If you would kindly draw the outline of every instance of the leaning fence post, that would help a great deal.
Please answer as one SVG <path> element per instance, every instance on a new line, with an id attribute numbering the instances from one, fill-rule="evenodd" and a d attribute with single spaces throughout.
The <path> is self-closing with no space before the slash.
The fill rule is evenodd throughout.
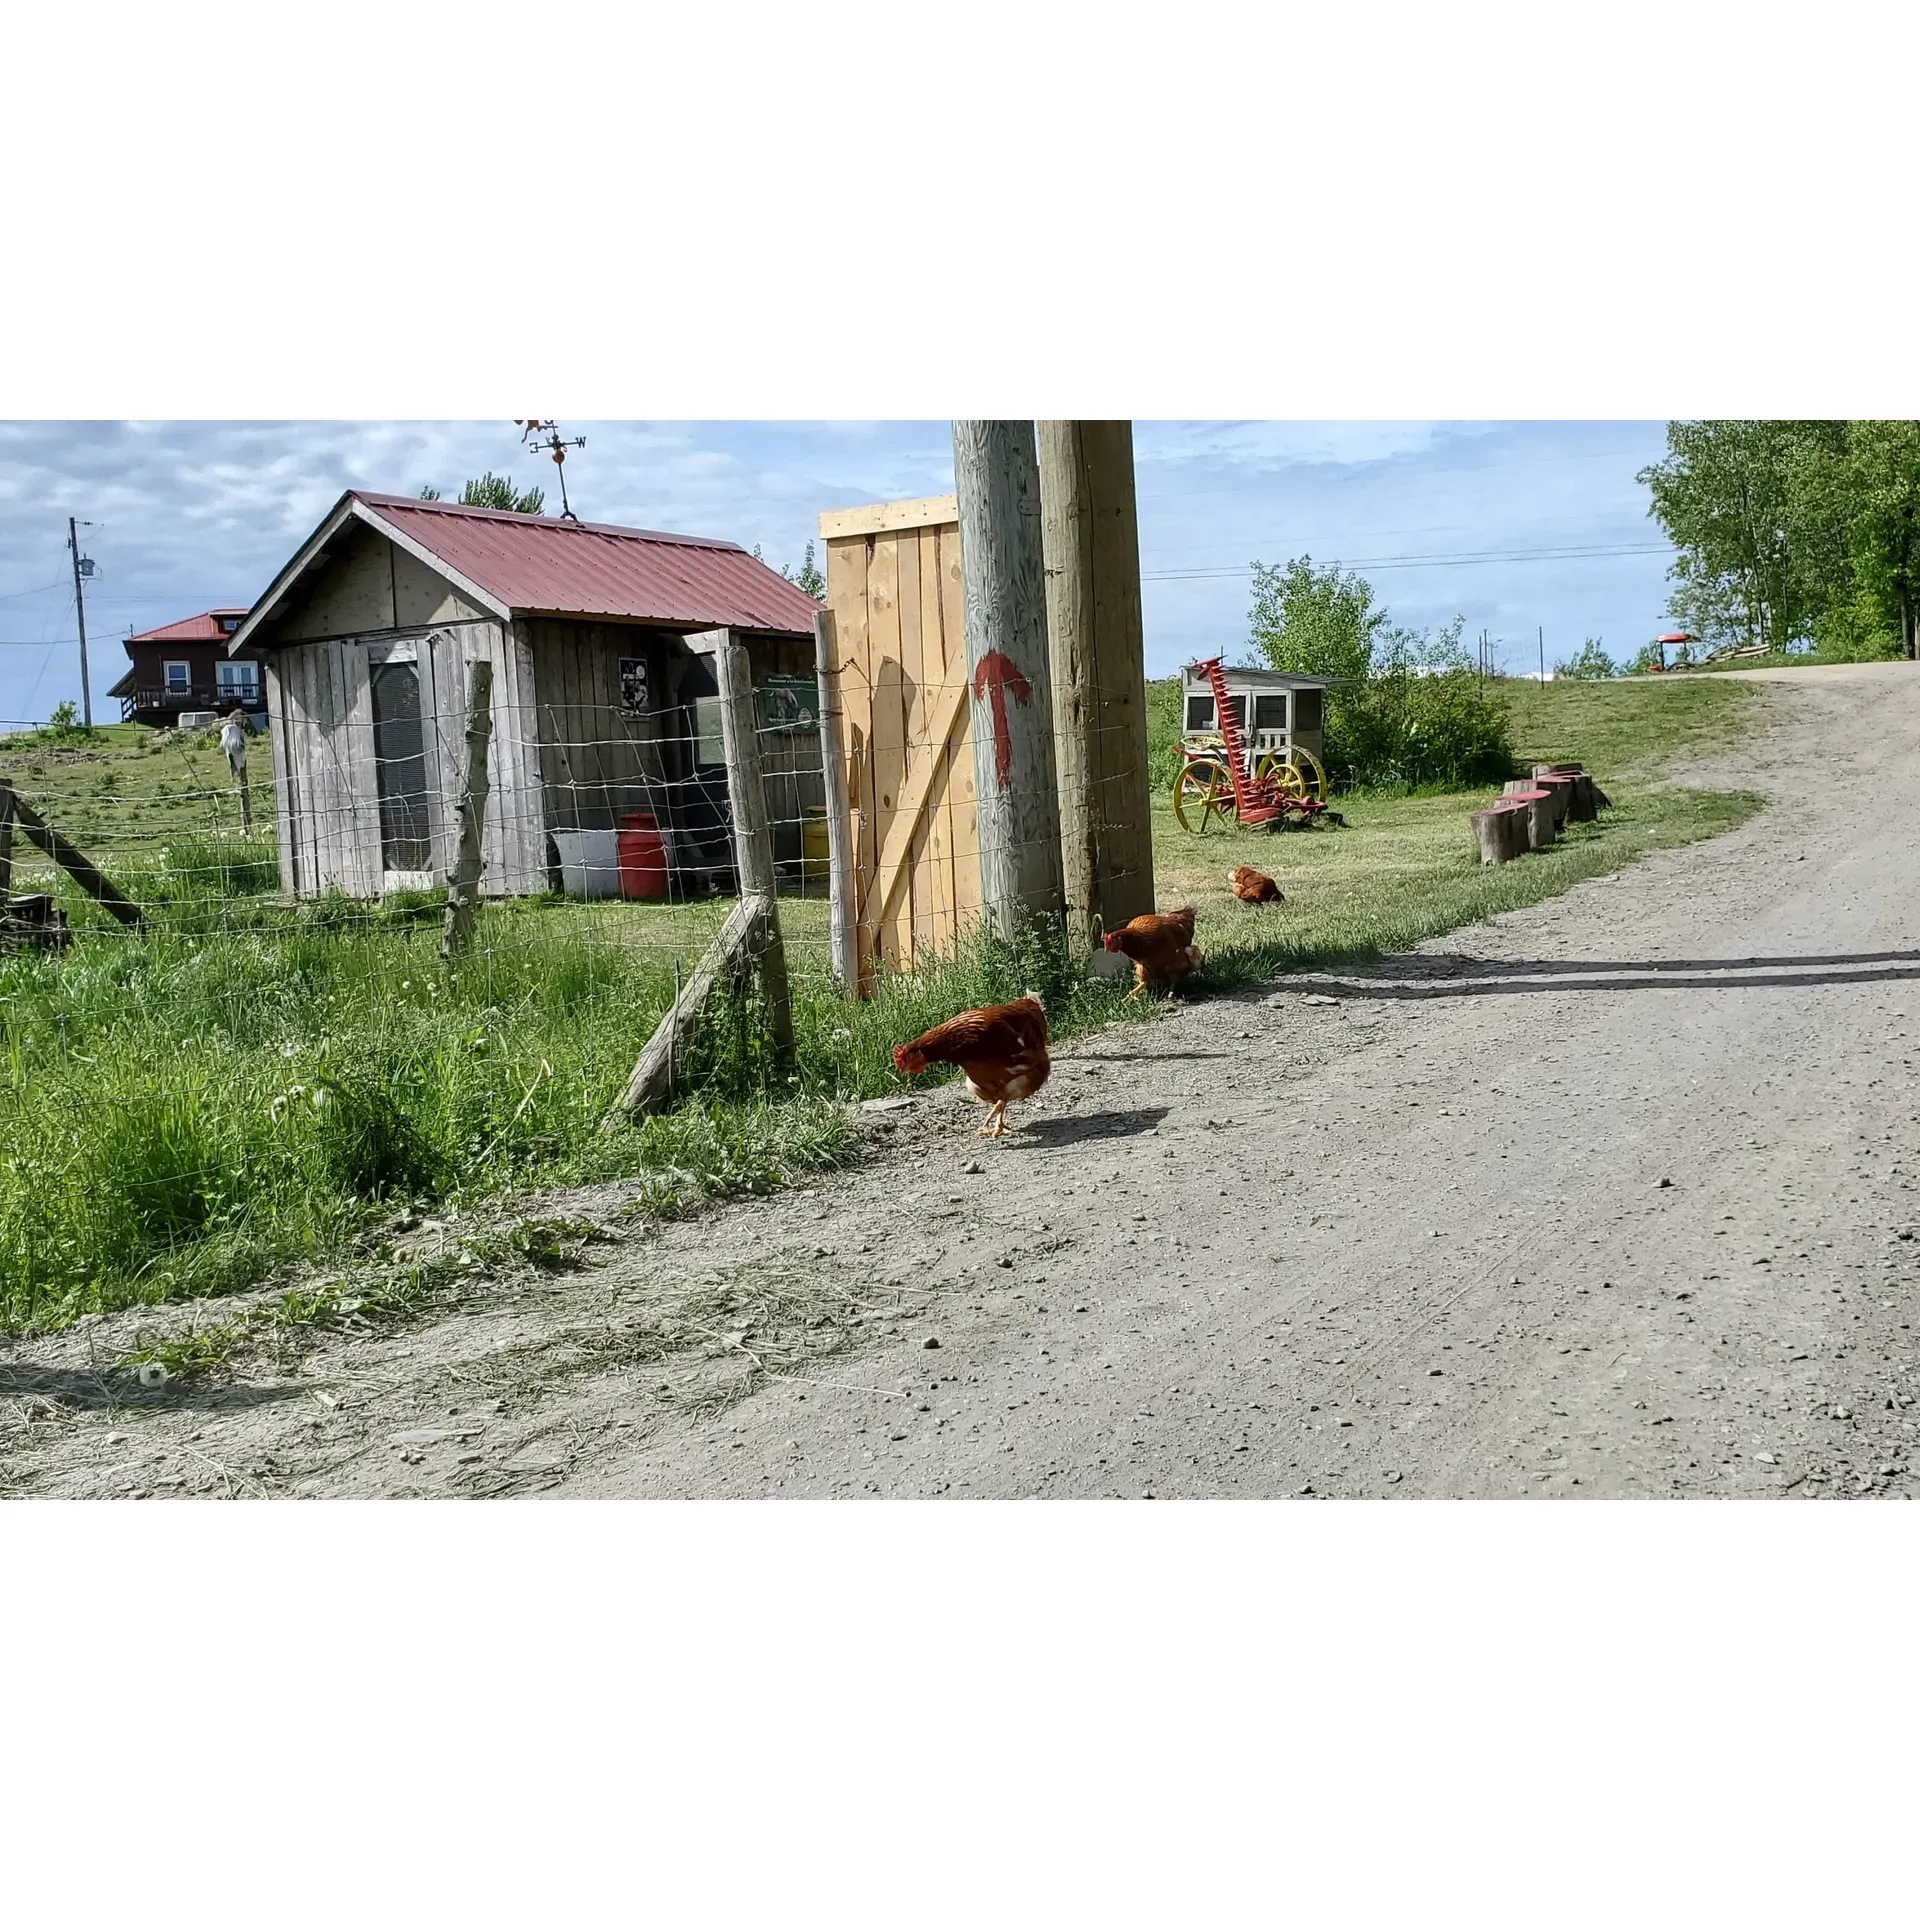
<path id="1" fill-rule="evenodd" d="M 122 924 L 136 930 L 145 930 L 145 915 L 70 842 L 16 793 L 9 796 L 8 813 L 32 842 L 61 867 L 76 884 Z"/>
<path id="2" fill-rule="evenodd" d="M 0 906 L 4 906 L 9 899 L 11 879 L 13 823 L 13 798 L 11 784 L 0 780 Z"/>
<path id="3" fill-rule="evenodd" d="M 756 947 L 755 962 L 768 1013 L 776 1058 L 784 1064 L 792 1058 L 794 1044 L 789 984 L 777 903 L 771 828 L 767 812 L 751 686 L 749 657 L 727 628 L 687 636 L 686 645 L 711 659 L 718 688 L 736 860 L 742 895 L 763 895 L 769 907 L 765 934 Z"/>
<path id="4" fill-rule="evenodd" d="M 833 613 L 824 610 L 813 617 L 819 694 L 819 727 L 825 785 L 826 821 L 829 855 L 829 923 L 831 960 L 836 981 L 848 994 L 857 990 L 858 973 L 850 800 L 845 753 L 837 642 Z"/>
<path id="5" fill-rule="evenodd" d="M 471 940 L 475 903 L 482 867 L 484 816 L 489 792 L 488 757 L 492 728 L 491 702 L 492 666 L 488 660 L 477 660 L 469 663 L 466 718 L 467 760 L 458 807 L 459 828 L 456 855 L 447 880 L 447 899 L 441 953 L 450 962 Z"/>

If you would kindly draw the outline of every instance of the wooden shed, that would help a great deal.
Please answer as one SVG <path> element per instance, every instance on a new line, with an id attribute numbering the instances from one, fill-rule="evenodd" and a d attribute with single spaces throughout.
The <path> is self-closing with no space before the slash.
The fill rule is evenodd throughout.
<path id="1" fill-rule="evenodd" d="M 432 883 L 452 862 L 469 662 L 490 661 L 495 692 L 481 891 L 495 895 L 540 892 L 556 882 L 559 835 L 613 829 L 628 812 L 651 812 L 667 835 L 677 887 L 731 883 L 733 861 L 712 669 L 683 643 L 688 633 L 728 626 L 746 644 L 765 707 L 761 740 L 777 861 L 799 870 L 804 818 L 825 800 L 812 705 L 815 601 L 737 545 L 723 541 L 354 491 L 343 496 L 239 625 L 231 645 L 263 659 L 275 764 L 281 880 L 288 893 L 311 897 L 333 889 L 359 898 Z"/>

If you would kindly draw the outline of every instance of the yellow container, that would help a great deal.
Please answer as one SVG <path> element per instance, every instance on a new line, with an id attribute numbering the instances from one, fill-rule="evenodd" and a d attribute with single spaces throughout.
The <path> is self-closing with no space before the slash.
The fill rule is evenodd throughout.
<path id="1" fill-rule="evenodd" d="M 807 808 L 803 818 L 801 834 L 803 881 L 825 883 L 829 876 L 830 855 L 826 811 L 825 807 Z"/>

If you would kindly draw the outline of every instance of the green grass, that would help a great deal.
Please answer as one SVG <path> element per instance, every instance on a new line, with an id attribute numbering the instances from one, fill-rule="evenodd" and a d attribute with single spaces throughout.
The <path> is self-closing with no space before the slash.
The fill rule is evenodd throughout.
<path id="1" fill-rule="evenodd" d="M 85 932 L 67 954 L 0 956 L 0 1328 L 62 1323 L 79 1312 L 223 1292 L 263 1280 L 280 1264 L 326 1253 L 401 1199 L 459 1203 L 490 1192 L 626 1176 L 639 1178 L 638 1205 L 668 1212 L 697 1195 L 761 1189 L 798 1171 L 842 1163 L 853 1150 L 849 1103 L 899 1089 L 891 1047 L 966 1005 L 1011 997 L 1038 977 L 1065 1031 L 1109 1010 L 1110 989 L 1064 976 L 1059 954 L 1004 955 L 986 942 L 864 1004 L 843 1002 L 824 971 L 824 907 L 806 899 L 786 904 L 799 1049 L 790 1074 L 769 1059 L 757 1008 L 730 1001 L 680 1066 L 691 1097 L 671 1112 L 604 1136 L 598 1123 L 728 903 L 699 908 L 493 906 L 481 914 L 475 948 L 451 974 L 437 957 L 438 914 L 329 906 L 275 913 L 241 896 L 227 931 L 209 925 L 204 895 L 156 909 L 148 936 Z"/>
<path id="2" fill-rule="evenodd" d="M 188 733 L 127 723 L 96 727 L 91 743 L 55 742 L 43 731 L 0 734 L 0 776 L 102 867 L 155 857 L 168 842 L 236 837 L 240 829 L 239 800 L 215 730 Z M 250 777 L 261 831 L 256 837 L 272 859 L 271 749 L 264 734 L 250 746 Z M 50 862 L 16 838 L 16 891 L 50 890 L 57 884 Z"/>
<path id="3" fill-rule="evenodd" d="M 1595 824 L 1571 827 L 1552 848 L 1496 869 L 1479 866 L 1467 815 L 1496 797 L 1497 789 L 1388 798 L 1359 793 L 1338 799 L 1346 830 L 1187 834 L 1179 828 L 1165 795 L 1155 795 L 1156 887 L 1163 904 L 1197 904 L 1206 980 L 1215 987 L 1239 984 L 1281 971 L 1353 963 L 1396 952 L 1492 914 L 1536 903 L 1651 851 L 1708 837 L 1748 819 L 1762 803 L 1755 795 L 1669 785 L 1665 774 L 1697 758 L 1731 749 L 1759 709 L 1760 689 L 1719 681 L 1688 684 L 1501 682 L 1488 697 L 1507 699 L 1518 761 L 1579 760 L 1616 802 Z M 1289 899 L 1281 909 L 1249 908 L 1234 900 L 1226 874 L 1243 861 L 1275 877 Z"/>
<path id="4" fill-rule="evenodd" d="M 485 908 L 473 951 L 451 972 L 438 960 L 438 901 L 280 903 L 263 844 L 214 834 L 188 811 L 166 832 L 130 837 L 108 866 L 152 909 L 153 931 L 139 939 L 110 928 L 58 882 L 79 936 L 68 953 L 0 955 L 0 1330 L 59 1324 L 84 1311 L 222 1293 L 333 1252 L 402 1200 L 462 1205 L 489 1193 L 631 1177 L 641 1210 L 674 1211 L 701 1195 L 756 1189 L 851 1157 L 850 1102 L 901 1090 L 891 1046 L 956 1011 L 1041 985 L 1060 1035 L 1146 1011 L 1039 946 L 1009 956 L 984 939 L 868 1003 L 846 1003 L 827 977 L 823 902 L 783 901 L 799 1045 L 791 1073 L 768 1058 L 755 1008 L 732 1001 L 681 1065 L 689 1096 L 672 1112 L 604 1136 L 598 1122 L 729 902 L 686 908 L 530 903 Z M 1159 783 L 1154 818 L 1159 899 L 1201 907 L 1206 989 L 1393 951 L 1743 820 L 1757 800 L 1663 785 L 1664 770 L 1735 742 L 1762 690 L 1723 680 L 1508 686 L 1523 757 L 1584 760 L 1617 804 L 1552 850 L 1492 871 L 1476 866 L 1466 815 L 1486 794 L 1345 798 L 1346 832 L 1183 835 Z M 1276 875 L 1290 897 L 1282 910 L 1247 910 L 1231 900 L 1225 870 L 1244 859 Z M 104 764 L 145 770 L 168 750 L 113 744 Z M 74 792 L 95 774 L 67 759 L 58 774 Z"/>

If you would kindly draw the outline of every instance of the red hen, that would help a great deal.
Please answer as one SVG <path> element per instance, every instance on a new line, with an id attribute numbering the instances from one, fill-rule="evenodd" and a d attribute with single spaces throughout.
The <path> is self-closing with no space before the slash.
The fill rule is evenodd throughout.
<path id="1" fill-rule="evenodd" d="M 920 1074 L 932 1062 L 949 1062 L 961 1066 L 972 1092 L 991 1108 L 981 1134 L 995 1137 L 1005 1132 L 1005 1110 L 1010 1103 L 1029 1098 L 1045 1084 L 1050 1071 L 1047 1022 L 1039 997 L 1031 991 L 1015 1002 L 961 1013 L 894 1051 L 895 1068 L 906 1074 Z"/>
<path id="2" fill-rule="evenodd" d="M 1204 956 L 1193 943 L 1196 910 L 1190 906 L 1174 914 L 1139 914 L 1116 931 L 1102 935 L 1105 950 L 1123 954 L 1133 962 L 1137 984 L 1128 998 L 1137 997 L 1155 983 L 1171 984 L 1200 968 Z"/>

